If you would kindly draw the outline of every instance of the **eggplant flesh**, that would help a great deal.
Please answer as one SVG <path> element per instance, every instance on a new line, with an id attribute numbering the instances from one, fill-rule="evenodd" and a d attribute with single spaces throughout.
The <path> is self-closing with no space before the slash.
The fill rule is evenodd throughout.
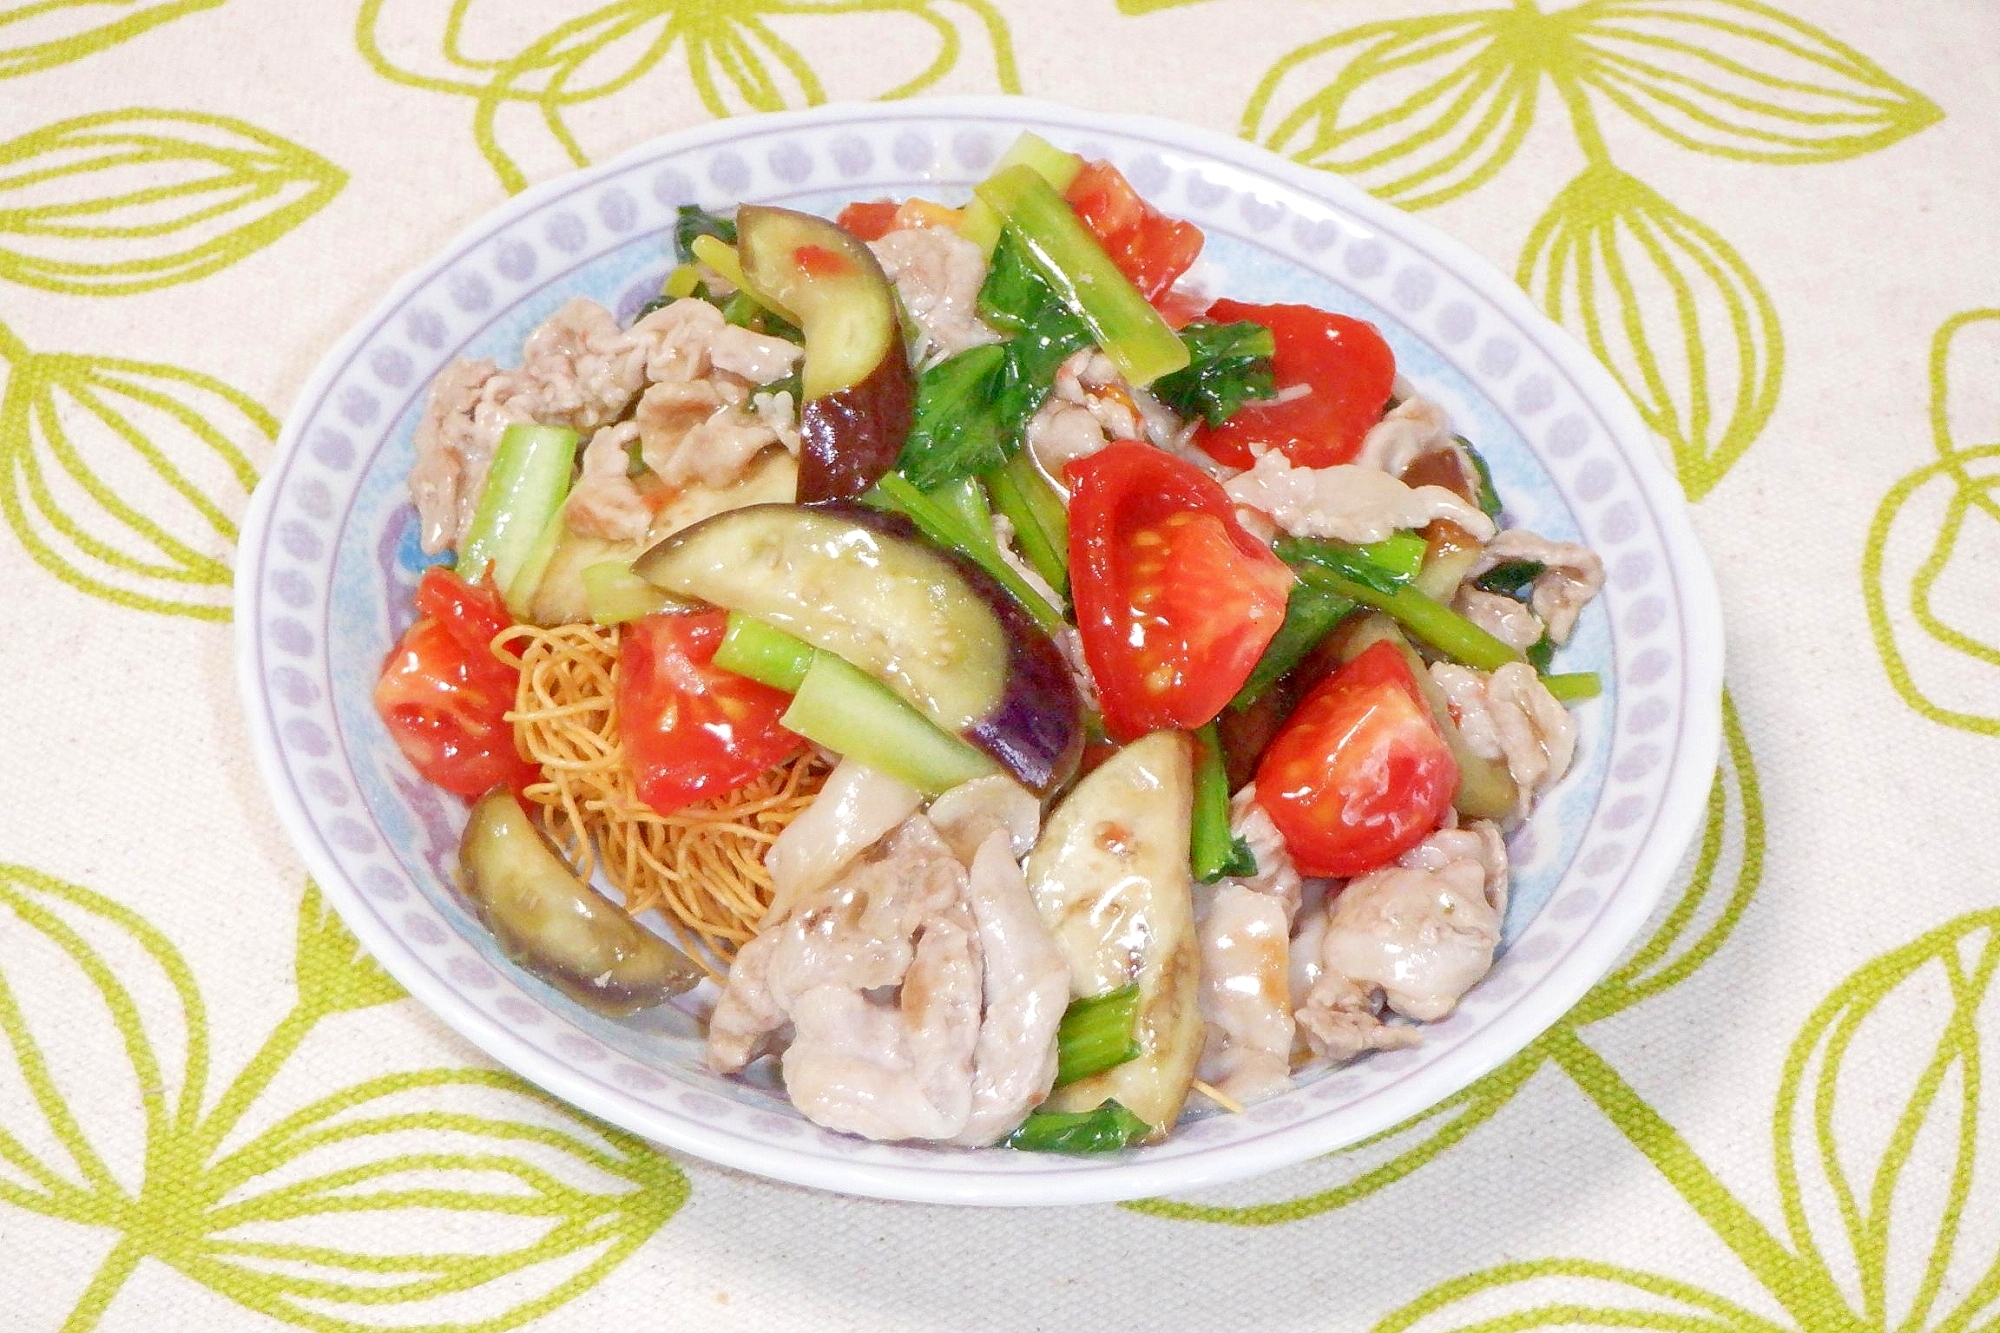
<path id="1" fill-rule="evenodd" d="M 904 346 L 894 288 L 866 244 L 828 219 L 786 209 L 747 204 L 737 211 L 738 250 L 748 286 L 796 314 L 805 343 L 800 421 L 801 450 L 798 498 L 803 502 L 857 498 L 894 465 L 911 427 L 917 389 Z"/>
<path id="2" fill-rule="evenodd" d="M 837 502 L 811 506 L 771 505 L 744 508 L 711 518 L 663 541 L 634 564 L 637 573 L 666 590 L 755 616 L 843 659 L 888 685 L 940 727 L 985 751 L 1038 794 L 1046 794 L 1072 777 L 1082 750 L 1081 702 L 1059 651 L 1047 635 L 988 574 L 961 556 L 928 545 L 905 518 Z"/>
<path id="3" fill-rule="evenodd" d="M 580 880 L 548 845 L 512 793 L 503 788 L 489 793 L 474 806 L 460 844 L 461 886 L 478 916 L 516 963 L 586 1007 L 619 1018 L 656 1006 L 695 986 L 704 975 L 694 962 Z"/>
<path id="4" fill-rule="evenodd" d="M 1140 1056 L 1059 1089 L 1043 1105 L 1049 1111 L 1086 1111 L 1112 1097 L 1152 1127 L 1151 1140 L 1163 1138 L 1180 1116 L 1205 1039 L 1198 1003 L 1200 957 L 1193 917 L 1189 846 L 1193 783 L 1193 744 L 1183 732 L 1156 732 L 1128 745 L 1082 779 L 1052 814 L 1026 866 L 1031 894 L 1070 970 L 1074 997 L 1099 995 L 1136 981 L 1141 995 L 1135 1024 Z"/>
<path id="5" fill-rule="evenodd" d="M 757 457 L 737 480 L 722 486 L 692 485 L 674 496 L 653 516 L 646 538 L 620 542 L 566 529 L 530 600 L 529 617 L 536 625 L 549 626 L 592 620 L 592 607 L 582 574 L 591 567 L 613 561 L 628 563 L 647 550 L 647 545 L 714 514 L 751 504 L 789 502 L 796 496 L 800 468 L 790 454 L 772 448 Z"/>

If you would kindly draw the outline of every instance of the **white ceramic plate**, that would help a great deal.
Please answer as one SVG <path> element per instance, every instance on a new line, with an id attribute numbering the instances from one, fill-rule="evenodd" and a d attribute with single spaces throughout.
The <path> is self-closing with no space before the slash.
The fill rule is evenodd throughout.
<path id="1" fill-rule="evenodd" d="M 1167 1193 L 1264 1172 L 1381 1132 L 1474 1081 L 1532 1040 L 1605 973 L 1653 908 L 1699 823 L 1718 750 L 1721 643 L 1717 593 L 1676 487 L 1610 376 L 1484 261 L 1422 224 L 1342 184 L 1237 141 L 1157 120 L 1099 115 L 1021 99 L 954 99 L 848 106 L 711 123 L 529 191 L 494 211 L 403 284 L 327 356 L 294 407 L 243 532 L 236 588 L 241 682 L 258 754 L 282 820 L 325 894 L 367 947 L 414 996 L 499 1061 L 572 1104 L 659 1143 L 750 1172 L 847 1193 L 939 1202 L 1009 1204 L 1103 1201 Z M 676 1007 L 617 1022 L 587 1012 L 508 963 L 458 900 L 449 878 L 464 808 L 415 778 L 369 704 L 378 664 L 405 623 L 421 562 L 404 485 L 414 425 L 432 375 L 461 354 L 516 362 L 525 333 L 571 296 L 590 295 L 628 319 L 669 269 L 674 207 L 764 201 L 830 213 L 850 199 L 917 194 L 958 201 L 1022 128 L 1120 167 L 1149 200 L 1203 228 L 1221 292 L 1251 300 L 1298 300 L 1365 316 L 1383 330 L 1406 373 L 1490 458 L 1511 522 L 1592 546 L 1605 557 L 1610 581 L 1561 659 L 1564 669 L 1602 672 L 1606 694 L 1576 711 L 1582 737 L 1576 768 L 1512 841 L 1517 876 L 1502 957 L 1449 1020 L 1427 1027 L 1425 1044 L 1302 1078 L 1296 1089 L 1238 1116 L 1210 1114 L 1156 1146 L 1095 1159 L 875 1144 L 821 1130 L 794 1114 L 773 1083 L 722 1079 L 702 1067 L 697 1021 Z"/>

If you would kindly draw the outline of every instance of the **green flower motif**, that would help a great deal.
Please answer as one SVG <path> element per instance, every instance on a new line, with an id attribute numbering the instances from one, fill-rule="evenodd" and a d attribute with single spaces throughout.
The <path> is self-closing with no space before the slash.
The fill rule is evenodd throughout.
<path id="1" fill-rule="evenodd" d="M 2000 1299 L 2000 1240 L 1973 1194 L 1981 1152 L 1995 1146 L 1996 1110 L 1982 1077 L 1999 1044 L 2000 910 L 1987 909 L 1955 920 L 1860 968 L 1817 1008 L 1791 1047 L 1774 1114 L 1776 1180 L 1785 1218 L 1782 1238 L 1733 1197 L 1676 1135 L 1633 1137 L 1788 1317 L 1777 1321 L 1694 1285 L 1653 1273 L 1574 1259 L 1510 1264 L 1447 1282 L 1380 1322 L 1376 1333 L 1614 1328 L 1739 1333 L 1938 1333 L 1991 1329 Z M 1630 1088 L 1600 1061 L 1584 1065 L 1593 1095 L 1630 1095 Z M 1884 1105 L 1893 1113 L 1872 1133 Z"/>
<path id="2" fill-rule="evenodd" d="M 1706 494 L 1759 435 L 1777 404 L 1784 344 L 1775 309 L 1749 267 L 1721 236 L 1628 174 L 1609 164 L 1589 167 L 1561 192 L 1529 236 L 1516 277 L 1551 316 L 1576 331 L 1614 374 L 1652 431 L 1668 442 L 1680 479 L 1691 499 Z"/>
<path id="3" fill-rule="evenodd" d="M 853 98 L 901 98 L 930 89 L 960 64 L 969 32 L 989 50 L 994 79 L 1002 91 L 1019 92 L 1019 78 L 1006 21 L 990 0 L 616 0 L 543 29 L 523 45 L 491 53 L 474 53 L 475 33 L 518 31 L 523 23 L 547 23 L 540 9 L 506 0 L 450 0 L 449 6 L 364 0 L 357 21 L 356 42 L 372 69 L 397 83 L 472 98 L 474 139 L 507 190 L 519 191 L 529 182 L 519 156 L 555 146 L 568 166 L 586 165 L 590 158 L 569 121 L 576 108 L 629 93 L 630 117 L 646 125 L 645 96 L 674 86 L 672 79 L 647 79 L 657 71 L 681 73 L 711 116 L 800 108 L 829 101 L 828 73 L 862 81 L 838 91 Z M 414 65 L 390 57 L 384 31 L 428 34 L 394 43 L 399 52 L 419 43 L 429 53 Z M 913 60 L 899 53 L 924 51 Z"/>
<path id="4" fill-rule="evenodd" d="M 1243 113 L 1243 134 L 1308 165 L 1341 172 L 1383 198 L 1412 209 L 1437 205 L 1480 188 L 1509 164 L 1552 92 L 1587 163 L 1534 227 L 1519 262 L 1519 278 L 1552 317 L 1575 329 L 1616 374 L 1670 451 L 1690 499 L 1705 496 L 1760 434 L 1776 405 L 1784 361 L 1777 311 L 1745 261 L 1721 235 L 1614 164 L 1600 121 L 1613 111 L 1683 148 L 1742 161 L 1797 164 L 1839 161 L 1886 147 L 1938 121 L 1938 108 L 1854 49 L 1758 0 L 1592 0 L 1553 11 L 1519 0 L 1511 6 L 1377 21 L 1341 30 L 1288 53 L 1262 79 Z"/>
<path id="5" fill-rule="evenodd" d="M 1252 1202 L 1208 1203 L 1155 1199 L 1124 1205 L 1136 1211 L 1182 1220 L 1256 1226 L 1296 1221 L 1361 1201 L 1434 1161 L 1491 1119 L 1550 1063 L 1573 1075 L 1597 1059 L 1576 1035 L 1583 1027 L 1611 1017 L 1686 980 L 1724 945 L 1762 881 L 1765 838 L 1764 814 L 1756 770 L 1732 699 L 1725 693 L 1723 704 L 1725 752 L 1710 793 L 1705 824 L 1681 888 L 1645 943 L 1592 990 L 1554 1028 L 1483 1079 L 1397 1127 L 1280 1177 L 1295 1191 L 1302 1175 L 1313 1188 L 1281 1198 Z M 1260 1193 L 1269 1182 L 1255 1182 L 1230 1194 Z"/>
<path id="6" fill-rule="evenodd" d="M 687 1181 L 671 1161 L 641 1142 L 588 1120 L 495 1070 L 429 1069 L 374 1078 L 311 1102 L 250 1135 L 239 1132 L 253 1106 L 265 1112 L 266 1090 L 320 1022 L 394 1000 L 401 992 L 357 946 L 309 885 L 300 913 L 297 1004 L 211 1106 L 207 1015 L 190 969 L 166 937 L 113 900 L 20 866 L 0 866 L 0 1086 L 26 1090 L 0 1101 L 0 1202 L 119 1236 L 65 1327 L 92 1328 L 139 1265 L 152 1259 L 255 1311 L 307 1328 L 336 1331 L 446 1325 L 457 1333 L 517 1327 L 589 1289 L 663 1225 L 687 1198 Z M 457 1215 L 479 1220 L 473 1228 L 440 1225 Z M 485 1312 L 468 1321 L 466 1299 Z"/>
<path id="7" fill-rule="evenodd" d="M 195 113 L 133 109 L 78 116 L 0 143 L 0 278 L 57 292 L 104 296 L 141 292 L 206 276 L 264 247 L 322 208 L 345 185 L 345 172 L 298 145 L 233 118 Z"/>
<path id="8" fill-rule="evenodd" d="M 1979 734 L 2000 736 L 2000 623 L 1993 619 L 1992 571 L 1966 552 L 1990 547 L 2000 520 L 2000 439 L 1985 433 L 1961 445 L 1958 431 L 1994 432 L 1993 401 L 1953 403 L 1952 368 L 1955 361 L 1983 362 L 1961 369 L 1958 393 L 1968 396 L 1991 383 L 1990 367 L 2000 351 L 2000 309 L 1965 311 L 1945 322 L 1934 337 L 1930 365 L 1932 426 L 1937 459 L 1902 478 L 1884 498 L 1871 525 L 1863 559 L 1862 580 L 1873 639 L 1892 684 L 1907 704 L 1931 721 Z M 1892 616 L 1889 589 L 1892 573 L 1908 587 L 1903 607 L 1916 631 Z M 1912 539 L 1933 532 L 1922 560 L 1910 561 Z"/>
<path id="9" fill-rule="evenodd" d="M 0 325 L 0 363 L 8 372 L 0 403 L 0 513 L 36 563 L 77 590 L 132 608 L 210 620 L 228 619 L 231 594 L 230 558 L 237 535 L 236 519 L 256 481 L 255 459 L 275 441 L 278 421 L 254 400 L 211 376 L 179 367 L 114 358 L 32 353 Z"/>
<path id="10" fill-rule="evenodd" d="M 215 7 L 224 0 L 87 0 L 29 0 L 0 7 L 0 78 L 23 75 L 72 61 L 138 36 L 152 28 L 193 12 Z"/>

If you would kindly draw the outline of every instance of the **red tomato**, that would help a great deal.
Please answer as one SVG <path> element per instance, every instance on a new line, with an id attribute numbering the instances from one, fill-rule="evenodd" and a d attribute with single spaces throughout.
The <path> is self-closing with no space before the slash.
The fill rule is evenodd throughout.
<path id="1" fill-rule="evenodd" d="M 870 241 L 878 239 L 894 228 L 899 205 L 890 199 L 849 203 L 837 216 L 837 224 L 861 240 Z"/>
<path id="2" fill-rule="evenodd" d="M 719 611 L 651 615 L 628 625 L 621 646 L 617 697 L 620 730 L 639 798 L 661 813 L 671 813 L 701 799 L 722 795 L 744 785 L 804 747 L 804 740 L 778 723 L 791 698 L 783 692 L 712 665 L 726 627 L 727 613 Z"/>
<path id="3" fill-rule="evenodd" d="M 1116 167 L 1101 161 L 1086 164 L 1065 193 L 1066 199 L 1100 242 L 1121 272 L 1156 306 L 1199 255 L 1205 237 L 1192 223 L 1167 217 L 1142 199 Z"/>
<path id="4" fill-rule="evenodd" d="M 1349 878 L 1382 866 L 1409 850 L 1435 829 L 1451 805 L 1459 775 L 1457 765 L 1401 654 L 1389 643 L 1377 643 L 1329 677 L 1305 698 L 1267 749 L 1256 773 L 1257 799 L 1280 832 L 1302 874 Z"/>
<path id="5" fill-rule="evenodd" d="M 1309 392 L 1275 403 L 1249 402 L 1219 427 L 1200 426 L 1195 442 L 1219 462 L 1248 469 L 1260 447 L 1277 448 L 1298 467 L 1328 467 L 1352 461 L 1368 431 L 1381 417 L 1394 386 L 1394 354 L 1371 323 L 1305 306 L 1287 304 L 1255 305 L 1223 299 L 1212 304 L 1205 317 L 1220 322 L 1251 320 L 1272 330 L 1275 344 L 1274 371 L 1279 393 L 1305 385 Z"/>
<path id="6" fill-rule="evenodd" d="M 518 790 L 539 777 L 539 767 L 519 755 L 505 713 L 515 705 L 518 672 L 492 656 L 490 640 L 512 622 L 492 584 L 471 587 L 449 570 L 435 566 L 426 571 L 415 601 L 423 616 L 412 625 L 385 660 L 373 698 L 392 738 L 419 773 L 433 784 L 468 798 L 504 784 Z"/>
<path id="7" fill-rule="evenodd" d="M 1196 468 L 1149 445 L 1121 440 L 1070 466 L 1070 552 L 1076 615 L 1087 663 L 1098 686 L 1106 730 L 1121 743 L 1162 728 L 1192 729 L 1211 720 L 1238 690 L 1281 623 L 1293 575 L 1264 545 L 1241 528 L 1220 485 Z"/>

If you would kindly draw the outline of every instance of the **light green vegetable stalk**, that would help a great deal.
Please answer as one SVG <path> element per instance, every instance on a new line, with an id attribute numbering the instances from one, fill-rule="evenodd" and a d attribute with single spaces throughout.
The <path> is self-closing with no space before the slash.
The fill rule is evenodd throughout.
<path id="1" fill-rule="evenodd" d="M 1601 692 L 1601 681 L 1596 672 L 1544 674 L 1540 681 L 1553 697 L 1564 703 L 1577 702 L 1597 697 Z"/>
<path id="2" fill-rule="evenodd" d="M 585 602 L 592 620 L 599 625 L 610 626 L 629 622 L 645 616 L 687 604 L 638 576 L 625 560 L 608 560 L 586 567 L 579 576 L 583 587 Z"/>
<path id="3" fill-rule="evenodd" d="M 1210 722 L 1195 732 L 1195 772 L 1191 819 L 1190 860 L 1193 877 L 1204 883 L 1212 883 L 1227 875 L 1254 875 L 1258 867 L 1247 843 L 1231 834 L 1229 803 L 1230 794 L 1216 723 Z"/>
<path id="4" fill-rule="evenodd" d="M 579 437 L 575 431 L 564 428 L 516 424 L 507 428 L 494 455 L 474 516 L 458 553 L 456 571 L 469 583 L 477 583 L 490 569 L 495 583 L 511 601 L 515 585 L 538 554 L 544 568 L 554 543 L 541 550 L 552 522 L 560 523 L 560 511 L 569 491 Z M 531 570 L 537 582 L 542 570 Z M 522 596 L 532 595 L 531 583 Z"/>
<path id="5" fill-rule="evenodd" d="M 1031 132 L 1023 132 L 995 165 L 994 175 L 1017 166 L 1031 168 L 1059 193 L 1066 191 L 1084 165 L 1080 157 L 1055 147 Z M 958 228 L 960 234 L 980 247 L 985 254 L 991 254 L 1004 228 L 1004 219 L 989 203 L 976 196 L 964 209 Z"/>
<path id="6" fill-rule="evenodd" d="M 811 645 L 762 621 L 739 612 L 730 612 L 724 637 L 713 658 L 713 665 L 794 694 L 803 682 L 816 651 Z"/>
<path id="7" fill-rule="evenodd" d="M 1087 325 L 1094 339 L 1130 383 L 1141 387 L 1190 363 L 1190 350 L 1122 273 L 1059 193 L 1031 168 L 1018 166 L 1000 172 L 976 188 L 976 193 L 1001 215 L 1032 263 L 1074 313 Z"/>
<path id="8" fill-rule="evenodd" d="M 1052 633 L 1063 628 L 1062 612 L 1032 587 L 1000 554 L 985 496 L 976 477 L 966 477 L 931 492 L 921 491 L 897 472 L 889 472 L 862 498 L 864 503 L 905 514 L 932 541 L 967 556 L 1004 587 L 1042 627 Z"/>
<path id="9" fill-rule="evenodd" d="M 986 473 L 984 477 L 993 506 L 1009 519 L 1023 555 L 1048 584 L 1060 595 L 1068 595 L 1068 527 L 1066 507 L 1061 497 L 1041 474 L 1030 455 L 1023 449 L 1005 464 Z"/>
<path id="10" fill-rule="evenodd" d="M 729 626 L 713 660 L 716 666 L 795 694 L 791 705 L 779 720 L 784 727 L 812 741 L 899 779 L 929 797 L 1000 769 L 994 760 L 962 739 L 939 728 L 887 686 L 835 654 L 819 650 L 755 618 L 731 612 Z"/>
<path id="11" fill-rule="evenodd" d="M 1065 1011 L 1057 1033 L 1058 1067 L 1054 1085 L 1059 1088 L 1136 1058 L 1142 1053 L 1135 1027 L 1140 997 L 1139 985 L 1132 983 L 1104 994 L 1073 1000 Z"/>

